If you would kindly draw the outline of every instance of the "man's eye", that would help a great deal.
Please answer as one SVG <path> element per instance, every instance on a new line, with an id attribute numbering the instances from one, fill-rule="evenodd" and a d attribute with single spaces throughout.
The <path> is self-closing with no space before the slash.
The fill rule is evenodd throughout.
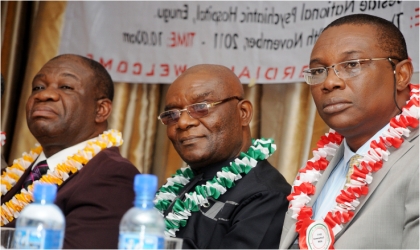
<path id="1" fill-rule="evenodd" d="M 344 68 L 349 69 L 351 69 L 359 67 L 359 65 L 360 65 L 358 61 L 354 61 L 352 62 L 348 62 L 344 64 Z"/>
<path id="2" fill-rule="evenodd" d="M 72 87 L 65 85 L 59 87 L 62 89 L 70 90 L 73 89 Z"/>
<path id="3" fill-rule="evenodd" d="M 36 86 L 35 87 L 34 86 L 32 90 L 33 92 L 36 91 L 41 90 L 45 88 L 42 86 Z"/>
<path id="4" fill-rule="evenodd" d="M 312 75 L 319 75 L 324 73 L 325 69 L 323 68 L 315 68 L 317 69 L 312 69 L 311 72 Z"/>

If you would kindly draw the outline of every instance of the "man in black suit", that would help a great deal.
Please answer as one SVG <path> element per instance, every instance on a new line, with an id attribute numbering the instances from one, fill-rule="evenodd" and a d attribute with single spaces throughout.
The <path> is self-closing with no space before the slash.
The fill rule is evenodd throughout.
<path id="1" fill-rule="evenodd" d="M 252 118 L 253 111 L 252 104 L 244 98 L 244 90 L 239 80 L 230 69 L 219 65 L 197 65 L 186 70 L 170 87 L 167 93 L 165 111 L 158 117 L 167 127 L 167 135 L 183 160 L 190 166 L 190 170 L 180 169 L 186 174 L 172 179 L 157 195 L 156 206 L 165 216 L 167 223 L 167 234 L 184 239 L 184 248 L 278 248 L 282 225 L 288 202 L 286 198 L 290 191 L 290 186 L 283 177 L 266 159 L 275 149 L 275 145 L 269 140 L 259 140 L 252 142 L 249 124 Z M 183 186 L 178 192 L 170 192 Z M 189 180 L 183 177 L 188 176 Z"/>

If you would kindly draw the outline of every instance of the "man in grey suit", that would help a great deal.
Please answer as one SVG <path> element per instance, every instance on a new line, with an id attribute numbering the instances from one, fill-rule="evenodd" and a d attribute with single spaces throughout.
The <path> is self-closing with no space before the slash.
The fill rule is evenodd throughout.
<path id="1" fill-rule="evenodd" d="M 300 170 L 292 188 L 292 194 L 287 198 L 291 201 L 285 219 L 280 244 L 280 249 L 293 248 L 308 248 L 325 249 L 329 247 L 350 249 L 419 248 L 419 139 L 418 134 L 419 112 L 419 87 L 410 83 L 413 67 L 407 53 L 406 43 L 402 34 L 390 21 L 363 13 L 342 17 L 334 21 L 323 30 L 311 53 L 309 69 L 304 72 L 306 82 L 310 85 L 311 90 L 318 112 L 322 118 L 333 130 L 321 139 L 312 159 Z"/>

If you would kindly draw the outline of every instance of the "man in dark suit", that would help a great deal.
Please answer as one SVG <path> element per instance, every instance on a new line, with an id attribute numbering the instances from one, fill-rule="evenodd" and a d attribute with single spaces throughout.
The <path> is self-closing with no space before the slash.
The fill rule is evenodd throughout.
<path id="1" fill-rule="evenodd" d="M 167 93 L 165 111 L 158 117 L 167 127 L 167 135 L 181 157 L 191 168 L 180 169 L 157 194 L 156 207 L 164 214 L 167 224 L 167 234 L 184 239 L 183 248 L 278 248 L 282 225 L 288 202 L 286 198 L 290 191 L 290 186 L 279 172 L 266 160 L 276 148 L 271 140 L 252 140 L 249 126 L 253 112 L 252 104 L 244 98 L 244 90 L 239 80 L 230 69 L 219 65 L 197 65 L 186 70 L 170 87 Z"/>
<path id="2" fill-rule="evenodd" d="M 13 227 L 17 219 L 6 215 L 14 209 L 19 209 L 13 205 L 20 196 L 27 194 L 26 189 L 31 190 L 36 183 L 52 180 L 59 185 L 55 203 L 64 213 L 66 221 L 64 248 L 117 248 L 118 240 L 119 223 L 123 215 L 133 205 L 134 195 L 133 186 L 134 176 L 140 172 L 126 159 L 121 156 L 117 147 L 122 141 L 120 133 L 114 130 L 105 131 L 108 125 L 107 120 L 112 110 L 113 88 L 112 79 L 102 65 L 90 59 L 76 55 L 62 55 L 52 59 L 44 65 L 34 78 L 32 84 L 32 93 L 27 102 L 26 110 L 28 128 L 42 146 L 42 151 L 32 164 L 26 169 L 18 180 L 6 193 L 2 193 L 2 224 Z M 7 179 L 2 176 L 2 182 Z"/>

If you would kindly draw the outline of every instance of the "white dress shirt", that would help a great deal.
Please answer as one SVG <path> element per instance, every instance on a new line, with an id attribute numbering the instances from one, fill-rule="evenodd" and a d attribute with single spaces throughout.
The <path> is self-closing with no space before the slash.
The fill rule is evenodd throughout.
<path id="1" fill-rule="evenodd" d="M 87 140 L 67 148 L 62 150 L 47 158 L 46 157 L 43 151 L 41 153 L 34 163 L 32 167 L 32 169 L 41 161 L 46 160 L 49 168 L 49 170 L 54 171 L 57 165 L 64 162 L 69 158 L 67 157 L 76 154 L 79 150 L 83 150 L 86 146 L 89 140 L 93 140 L 95 139 L 90 139 L 88 140 Z"/>

